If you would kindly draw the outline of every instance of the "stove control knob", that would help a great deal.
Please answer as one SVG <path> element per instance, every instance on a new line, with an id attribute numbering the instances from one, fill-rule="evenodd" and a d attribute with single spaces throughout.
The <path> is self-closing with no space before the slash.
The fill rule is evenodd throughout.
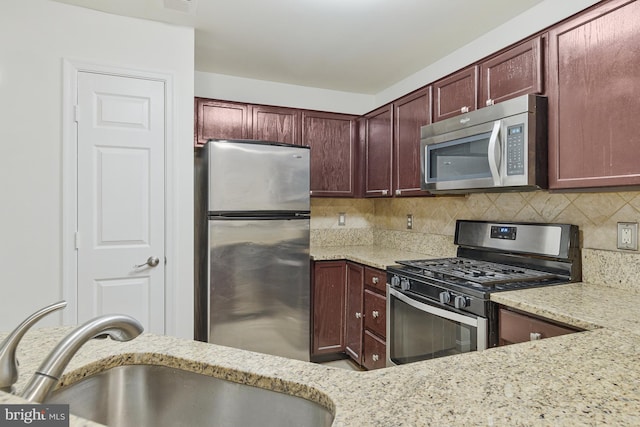
<path id="1" fill-rule="evenodd" d="M 468 306 L 470 302 L 468 298 L 463 296 L 456 296 L 454 302 L 454 304 L 455 308 L 459 309 L 464 308 Z"/>
<path id="2" fill-rule="evenodd" d="M 400 286 L 401 290 L 406 291 L 410 289 L 410 283 L 409 279 L 405 278 L 402 278 L 400 282 Z"/>
<path id="3" fill-rule="evenodd" d="M 439 293 L 439 297 L 440 301 L 442 304 L 446 304 L 450 302 L 451 300 L 451 295 L 449 292 L 445 291 Z"/>
<path id="4" fill-rule="evenodd" d="M 396 275 L 393 275 L 391 278 L 391 285 L 395 287 L 399 286 L 400 282 L 400 278 Z"/>

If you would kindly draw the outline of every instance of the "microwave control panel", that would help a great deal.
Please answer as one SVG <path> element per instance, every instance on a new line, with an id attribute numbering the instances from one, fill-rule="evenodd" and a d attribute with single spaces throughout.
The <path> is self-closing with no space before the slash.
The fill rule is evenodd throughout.
<path id="1" fill-rule="evenodd" d="M 519 124 L 507 127 L 507 136 L 506 140 L 507 148 L 506 152 L 507 162 L 507 176 L 516 175 L 525 175 L 525 145 L 524 141 L 525 137 L 524 130 L 524 123 Z"/>

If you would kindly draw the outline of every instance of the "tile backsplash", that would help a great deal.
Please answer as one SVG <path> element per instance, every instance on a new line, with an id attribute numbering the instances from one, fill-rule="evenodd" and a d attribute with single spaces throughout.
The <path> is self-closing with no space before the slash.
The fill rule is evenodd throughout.
<path id="1" fill-rule="evenodd" d="M 455 256 L 453 240 L 456 219 L 561 223 L 570 223 L 579 226 L 583 253 L 583 279 L 592 283 L 601 283 L 618 287 L 640 289 L 640 252 L 618 250 L 617 245 L 617 222 L 640 222 L 640 191 L 600 193 L 551 193 L 544 191 L 526 193 L 482 193 L 463 196 L 450 196 L 372 199 L 335 199 L 313 198 L 311 202 L 311 244 L 318 246 L 357 245 L 375 244 L 400 249 L 409 249 L 436 256 Z M 407 213 L 413 215 L 413 230 L 406 230 Z M 346 222 L 344 226 L 338 226 L 339 213 L 346 213 Z"/>

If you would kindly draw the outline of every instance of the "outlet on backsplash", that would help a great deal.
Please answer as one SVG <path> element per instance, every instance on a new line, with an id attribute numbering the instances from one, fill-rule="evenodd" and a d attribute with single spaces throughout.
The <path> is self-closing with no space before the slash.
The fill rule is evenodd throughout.
<path id="1" fill-rule="evenodd" d="M 345 226 L 346 224 L 346 213 L 342 212 L 338 214 L 338 226 Z"/>
<path id="2" fill-rule="evenodd" d="M 634 222 L 618 222 L 617 225 L 618 230 L 617 245 L 618 249 L 632 250 L 637 251 L 638 247 L 638 223 Z"/>
<path id="3" fill-rule="evenodd" d="M 406 219 L 407 220 L 406 227 L 409 230 L 413 229 L 413 215 L 411 214 L 407 214 Z"/>

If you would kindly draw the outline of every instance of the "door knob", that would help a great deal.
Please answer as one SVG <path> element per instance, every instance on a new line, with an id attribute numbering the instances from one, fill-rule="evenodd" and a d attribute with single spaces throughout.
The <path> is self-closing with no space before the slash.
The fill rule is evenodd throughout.
<path id="1" fill-rule="evenodd" d="M 156 267 L 159 263 L 160 261 L 158 257 L 156 257 L 150 256 L 146 261 L 145 263 L 138 265 L 134 265 L 134 268 L 140 268 L 146 266 L 152 267 Z"/>

